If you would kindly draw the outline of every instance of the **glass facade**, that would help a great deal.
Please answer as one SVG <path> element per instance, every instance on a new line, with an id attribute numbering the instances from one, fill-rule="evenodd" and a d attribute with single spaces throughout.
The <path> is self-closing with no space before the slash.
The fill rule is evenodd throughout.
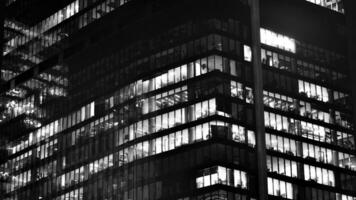
<path id="1" fill-rule="evenodd" d="M 0 132 L 8 142 L 0 145 L 8 154 L 0 164 L 1 198 L 5 200 L 35 199 L 74 200 L 206 200 L 210 199 L 231 200 L 257 200 L 259 190 L 257 158 L 259 145 L 264 144 L 267 190 L 268 199 L 345 200 L 356 199 L 356 153 L 351 90 L 347 82 L 349 78 L 345 54 L 299 36 L 263 24 L 260 30 L 260 45 L 256 50 L 261 53 L 262 95 L 255 93 L 254 77 L 256 49 L 253 45 L 250 4 L 246 0 L 232 1 L 202 1 L 172 2 L 173 7 L 161 1 L 121 0 L 69 0 L 63 5 L 50 8 L 54 11 L 30 22 L 21 15 L 8 14 L 3 24 L 5 28 L 1 67 Z M 6 0 L 6 7 L 28 14 L 35 11 L 22 0 Z M 263 102 L 264 133 L 256 128 L 256 102 Z M 343 13 L 343 8 L 336 2 L 311 2 Z M 310 9 L 309 3 L 300 0 L 302 7 Z M 201 13 L 186 9 L 200 7 Z M 266 141 L 259 141 L 259 134 L 264 134 Z M 330 15 L 341 15 L 331 11 Z"/>
<path id="2" fill-rule="evenodd" d="M 316 47 L 267 30 L 261 28 L 261 60 L 264 72 L 264 83 L 263 100 L 265 108 L 264 114 L 266 134 L 267 164 L 268 176 L 268 194 L 288 199 L 300 199 L 300 188 L 293 179 L 301 179 L 308 182 L 308 189 L 303 191 L 306 199 L 353 199 L 356 197 L 340 194 L 338 189 L 331 191 L 325 188 L 338 188 L 337 174 L 353 173 L 356 165 L 354 152 L 355 146 L 354 129 L 351 115 L 350 89 L 345 85 L 348 76 L 346 69 L 336 67 L 345 62 L 345 57 L 334 52 Z M 341 172 L 333 167 L 345 169 L 349 172 Z M 339 187 L 344 188 L 345 181 L 341 181 Z M 349 184 L 354 184 L 354 178 L 350 178 Z M 319 189 L 317 185 L 325 185 L 324 189 Z M 330 59 L 321 61 L 322 57 Z M 349 161 L 345 166 L 345 159 Z M 309 46 L 309 51 L 304 47 Z M 305 55 L 305 51 L 310 52 Z M 291 179 L 285 177 L 293 177 Z"/>

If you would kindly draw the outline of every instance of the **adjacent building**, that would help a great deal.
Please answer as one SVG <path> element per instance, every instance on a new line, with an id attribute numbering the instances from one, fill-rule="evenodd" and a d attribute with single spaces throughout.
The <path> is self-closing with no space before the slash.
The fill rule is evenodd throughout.
<path id="1" fill-rule="evenodd" d="M 151 0 L 5 0 L 2 6 L 2 47 L 0 85 L 0 198 L 6 200 L 98 200 L 247 200 L 280 199 L 321 200 L 356 200 L 355 104 L 356 98 L 352 84 L 355 80 L 352 57 L 354 37 L 351 33 L 353 9 L 352 1 L 330 0 Z"/>

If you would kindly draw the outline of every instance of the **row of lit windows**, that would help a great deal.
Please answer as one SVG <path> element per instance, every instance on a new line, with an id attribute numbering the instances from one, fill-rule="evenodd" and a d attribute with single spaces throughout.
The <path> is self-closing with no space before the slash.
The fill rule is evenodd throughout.
<path id="1" fill-rule="evenodd" d="M 185 123 L 187 121 L 187 117 L 192 120 L 194 120 L 197 118 L 205 117 L 209 112 L 214 113 L 215 107 L 215 100 L 211 100 L 206 102 L 198 103 L 188 108 L 184 108 L 180 109 L 161 115 L 148 119 L 143 120 L 122 128 L 118 130 L 118 138 L 115 143 L 119 145 L 151 133 Z M 68 134 L 67 139 L 62 140 L 68 144 L 63 144 L 64 146 L 73 145 L 82 138 L 86 136 L 90 137 L 94 137 L 98 133 L 112 128 L 115 124 L 113 121 L 113 112 L 103 117 L 94 121 L 87 125 Z M 206 110 L 210 105 L 210 111 Z"/>
<path id="2" fill-rule="evenodd" d="M 54 34 L 50 34 L 52 33 L 47 31 L 73 16 L 90 5 L 88 5 L 88 0 L 76 0 L 62 9 L 58 11 L 49 17 L 39 23 L 35 26 L 30 28 L 25 36 L 19 36 L 7 42 L 8 47 L 3 55 L 7 54 L 16 48 L 32 41 L 32 47 L 29 47 L 29 49 L 35 48 L 37 53 L 45 48 L 50 46 L 57 42 L 61 41 L 65 37 L 61 35 L 69 36 L 61 32 L 65 30 L 58 29 L 54 31 Z M 79 23 L 79 29 L 84 27 L 96 20 L 101 18 L 103 15 L 112 11 L 116 8 L 128 2 L 130 0 L 121 0 L 116 2 L 115 0 L 107 0 L 102 3 L 92 8 L 88 11 L 83 14 L 76 19 Z M 35 45 L 37 41 L 33 41 L 34 39 L 40 37 L 46 37 L 46 40 L 44 40 L 43 45 Z M 96 0 L 92 2 L 93 4 Z"/>
<path id="3" fill-rule="evenodd" d="M 148 92 L 154 91 L 168 85 L 174 84 L 187 79 L 188 78 L 192 78 L 208 72 L 205 68 L 209 68 L 209 71 L 214 70 L 221 70 L 228 71 L 236 68 L 236 64 L 234 60 L 229 60 L 220 56 L 209 56 L 209 57 L 200 59 L 194 62 L 187 65 L 183 65 L 179 67 L 172 69 L 165 73 L 149 80 L 143 81 L 140 80 L 130 84 L 117 91 L 114 96 L 110 97 L 105 100 L 106 108 L 107 109 L 124 102 L 128 100 L 147 93 Z M 143 100 L 143 106 L 141 100 L 138 100 L 138 106 L 142 105 L 143 112 L 146 113 L 147 112 L 147 108 L 153 111 L 157 109 L 154 104 L 146 107 L 145 104 L 145 100 Z M 119 116 L 118 122 L 121 124 L 125 124 L 127 120 L 125 116 L 129 113 L 122 109 L 118 112 L 123 114 Z M 251 88 L 247 88 L 248 92 L 247 99 L 249 101 L 253 101 L 249 99 L 251 99 L 253 95 L 252 94 Z M 186 93 L 182 92 L 180 100 L 186 101 Z M 201 63 L 210 63 L 209 66 Z M 168 102 L 171 98 L 167 97 Z M 174 91 L 169 91 L 168 94 L 173 92 Z M 178 76 L 182 78 L 177 79 Z M 165 100 L 166 98 L 162 99 L 160 100 Z M 166 105 L 168 103 L 162 103 Z M 167 80 L 163 82 L 162 80 Z M 159 96 L 157 94 L 157 99 Z M 165 93 L 161 94 L 164 95 Z"/>
<path id="4" fill-rule="evenodd" d="M 335 186 L 335 179 L 334 172 L 331 170 L 326 169 L 309 165 L 304 164 L 304 179 L 307 180 L 314 181 L 320 184 L 328 185 L 331 186 Z"/>
<path id="5" fill-rule="evenodd" d="M 20 144 L 13 146 L 12 151 L 10 153 L 14 154 L 34 144 L 36 144 L 56 134 L 61 131 L 73 126 L 81 122 L 94 116 L 94 102 L 91 103 L 83 107 L 77 111 L 70 114 L 44 126 L 31 133 L 20 141 Z"/>
<path id="6" fill-rule="evenodd" d="M 115 0 L 107 0 L 100 4 L 92 8 L 88 11 L 79 16 L 74 18 L 71 17 L 84 8 L 88 6 L 87 4 L 87 0 L 77 0 L 40 23 L 36 26 L 26 30 L 26 34 L 24 36 L 20 36 L 16 37 L 8 42 L 8 45 L 15 45 L 13 46 L 6 46 L 5 54 L 11 53 L 12 54 L 22 54 L 21 59 L 29 61 L 36 64 L 40 63 L 44 59 L 43 56 L 35 56 L 39 53 L 46 48 L 51 46 L 56 43 L 69 36 L 77 30 L 82 28 L 105 15 L 106 13 L 110 12 L 116 8 L 129 1 L 127 0 L 122 0 L 115 2 Z M 24 54 L 19 48 L 15 52 L 10 52 L 20 45 L 27 45 L 28 53 Z M 73 18 L 68 23 L 62 24 L 59 26 L 55 26 L 64 20 L 64 16 Z M 50 55 L 56 52 L 54 50 L 53 52 L 47 55 L 47 59 Z M 28 68 L 24 69 L 15 69 L 17 70 L 26 71 Z M 44 39 L 33 40 L 36 38 L 46 38 Z M 50 31 L 46 31 L 46 30 L 50 28 Z M 14 62 L 11 59 L 10 62 Z M 44 30 L 39 30 L 42 28 Z"/>
<path id="7" fill-rule="evenodd" d="M 46 142 L 46 144 L 44 144 L 36 148 L 36 157 L 42 159 L 52 156 L 57 150 L 58 149 L 57 144 L 57 139 L 55 139 L 49 142 Z"/>
<path id="8" fill-rule="evenodd" d="M 7 169 L 8 169 L 12 170 L 9 172 L 13 173 L 18 170 L 26 166 L 28 166 L 33 159 L 32 154 L 32 150 L 31 150 L 24 153 L 17 157 L 10 160 L 6 163 Z M 36 156 L 35 157 L 39 159 L 43 159 L 53 155 L 57 150 L 57 139 L 56 139 L 37 147 L 34 151 Z"/>
<path id="9" fill-rule="evenodd" d="M 262 28 L 261 27 L 260 32 L 261 43 L 270 46 L 294 53 L 296 53 L 305 58 L 314 60 L 328 65 L 337 66 L 346 58 L 344 56 L 316 46 L 306 43 L 301 42 L 294 39 L 272 31 Z"/>
<path id="10" fill-rule="evenodd" d="M 292 139 L 285 138 L 283 137 L 270 134 L 266 134 L 266 147 L 269 149 L 289 154 L 290 155 L 297 156 L 301 156 L 304 158 L 308 158 L 313 159 L 318 161 L 335 165 L 336 163 L 336 158 L 333 150 L 306 143 L 302 143 Z M 302 151 L 301 153 L 299 149 L 302 144 Z"/>
<path id="11" fill-rule="evenodd" d="M 214 121 L 203 124 L 194 126 L 190 128 L 184 129 L 180 131 L 177 131 L 168 135 L 160 137 L 147 141 L 142 142 L 123 149 L 117 152 L 115 158 L 118 162 L 120 167 L 124 164 L 135 161 L 135 160 L 158 154 L 178 148 L 181 146 L 205 140 L 208 140 L 211 136 L 211 127 L 222 122 Z"/>
<path id="12" fill-rule="evenodd" d="M 298 100 L 287 96 L 276 93 L 274 93 L 264 90 L 263 92 L 264 98 L 263 96 L 264 104 L 264 105 L 269 107 L 284 111 L 294 111 L 296 108 L 295 102 Z"/>
<path id="13" fill-rule="evenodd" d="M 72 114 L 55 121 L 35 131 L 30 133 L 24 140 L 20 140 L 20 144 L 19 144 L 12 148 L 12 150 L 10 153 L 14 154 L 34 144 L 38 144 L 42 141 L 47 139 L 61 131 L 85 120 L 93 116 L 94 116 L 94 101 L 92 103 L 82 107 L 81 109 L 76 112 Z M 2 166 L 12 166 L 7 168 L 11 174 L 12 171 L 18 170 L 31 160 L 32 150 L 29 150 L 3 164 Z M 43 159 L 51 155 L 56 151 L 57 139 L 48 141 L 44 144 L 38 147 L 36 151 L 36 157 Z M 67 120 L 70 121 L 73 119 L 73 123 L 67 123 Z"/>
<path id="14" fill-rule="evenodd" d="M 6 184 L 5 189 L 8 193 L 22 187 L 26 186 L 28 183 L 34 180 L 39 180 L 43 178 L 45 178 L 49 176 L 56 176 L 57 165 L 57 161 L 52 161 L 36 168 L 35 173 L 34 173 L 29 170 L 18 174 L 14 174 L 10 175 L 11 179 L 8 184 Z M 33 178 L 31 174 L 35 175 Z"/>
<path id="15" fill-rule="evenodd" d="M 213 121 L 172 133 L 171 134 L 153 139 L 135 144 L 121 150 L 114 154 L 111 154 L 95 161 L 89 164 L 76 169 L 69 172 L 60 176 L 58 180 L 62 188 L 67 187 L 78 183 L 88 179 L 90 175 L 97 173 L 110 167 L 114 166 L 114 162 L 119 166 L 132 162 L 139 159 L 158 154 L 168 151 L 173 150 L 183 145 L 191 144 L 197 142 L 209 139 L 211 134 L 211 127 L 223 123 L 221 122 Z"/>
<path id="16" fill-rule="evenodd" d="M 212 99 L 206 101 L 197 103 L 188 107 L 189 108 L 183 108 L 172 111 L 168 113 L 161 114 L 151 118 L 137 122 L 125 128 L 119 129 L 119 135 L 124 138 L 119 138 L 119 145 L 124 143 L 141 137 L 145 135 L 150 134 L 164 130 L 170 128 L 172 128 L 185 123 L 216 114 L 217 114 L 216 105 L 216 99 Z"/>
<path id="17" fill-rule="evenodd" d="M 332 98 L 334 103 L 341 105 L 346 105 L 347 103 L 347 99 L 349 95 L 345 93 L 334 90 L 333 93 L 330 89 L 315 84 L 300 80 L 298 80 L 298 91 L 300 94 L 305 96 L 309 98 L 324 102 L 329 102 Z"/>
<path id="18" fill-rule="evenodd" d="M 344 168 L 352 170 L 356 170 L 356 160 L 355 156 L 345 153 L 341 152 L 337 152 L 333 150 L 315 145 L 302 142 L 280 136 L 277 136 L 272 134 L 266 133 L 266 148 L 272 150 L 284 153 L 291 155 L 305 158 L 311 160 L 325 163 L 330 164 Z"/>
<path id="19" fill-rule="evenodd" d="M 304 81 L 298 80 L 299 93 L 308 97 L 314 99 L 325 102 L 329 102 L 330 99 L 333 98 L 335 103 L 342 105 L 347 105 L 346 99 L 348 95 L 344 93 L 337 91 L 333 91 L 333 93 L 327 88 L 314 84 Z M 286 62 L 282 60 L 283 55 L 275 53 L 262 49 L 262 63 L 282 69 L 287 70 L 292 70 L 292 63 L 289 57 L 286 57 Z M 321 76 L 329 71 L 324 68 L 320 68 L 316 66 L 315 69 L 315 76 Z M 332 79 L 335 80 L 346 76 L 332 70 Z M 299 66 L 303 64 L 309 66 L 304 62 L 298 61 L 298 74 L 300 71 Z M 351 127 L 350 123 L 339 123 L 347 127 Z M 311 72 L 312 78 L 316 78 L 314 76 L 314 70 Z"/>
<path id="20" fill-rule="evenodd" d="M 46 31 L 60 23 L 69 18 L 78 12 L 79 12 L 79 0 L 77 0 L 72 3 L 68 5 L 64 8 L 39 23 L 35 26 L 30 28 L 28 31 L 27 35 L 23 36 L 19 36 L 7 42 L 7 46 L 12 47 L 6 51 L 5 51 L 4 55 L 8 54 L 9 52 L 18 47 L 27 43 L 32 40 L 32 39 L 37 37 Z M 83 2 L 88 2 L 85 0 L 80 0 Z"/>
<path id="21" fill-rule="evenodd" d="M 214 55 L 207 57 L 195 60 L 196 61 L 168 70 L 167 72 L 150 79 L 146 80 L 139 80 L 124 87 L 123 87 L 114 94 L 114 105 L 117 105 L 135 97 L 160 89 L 164 87 L 178 83 L 182 81 L 196 77 L 214 70 L 217 70 L 225 72 L 232 71 L 236 71 L 236 62 L 221 56 Z M 109 99 L 113 97 L 109 97 Z"/>
<path id="22" fill-rule="evenodd" d="M 318 141 L 331 143 L 331 133 L 330 129 L 317 125 L 302 121 L 293 119 L 293 118 L 288 117 L 273 113 L 267 112 L 265 110 L 265 126 L 272 129 L 289 133 L 297 135 L 301 135 L 303 137 Z"/>
<path id="23" fill-rule="evenodd" d="M 316 120 L 322 121 L 326 123 L 332 123 L 334 122 L 339 125 L 345 128 L 352 128 L 351 119 L 350 121 L 350 116 L 343 113 L 339 111 L 334 111 L 335 119 L 336 120 L 332 120 L 331 115 L 332 111 L 325 112 L 320 109 L 314 104 L 313 104 L 283 95 L 266 91 L 263 91 L 264 97 L 264 102 L 265 106 L 266 106 L 284 111 L 291 112 L 299 112 L 300 115 L 306 117 Z M 297 109 L 298 105 L 299 101 L 299 109 Z"/>
<path id="24" fill-rule="evenodd" d="M 299 112 L 301 116 L 303 116 L 316 120 L 322 121 L 326 123 L 331 123 L 333 122 L 331 119 L 330 113 L 324 112 L 314 107 L 311 106 L 314 105 L 307 102 L 301 101 L 299 101 Z"/>
<path id="25" fill-rule="evenodd" d="M 294 53 L 296 53 L 296 43 L 294 39 L 274 32 L 263 28 L 262 29 L 261 27 L 260 32 L 261 43 L 264 44 L 271 46 L 287 51 Z"/>
<path id="26" fill-rule="evenodd" d="M 9 189 L 11 190 L 9 192 L 13 191 L 21 187 L 23 187 L 28 184 L 31 180 L 31 170 L 29 170 L 15 176 L 12 176 L 11 185 Z"/>
<path id="27" fill-rule="evenodd" d="M 267 65 L 271 67 L 274 67 L 283 70 L 289 71 L 293 71 L 294 58 L 288 57 L 290 56 L 285 56 L 281 54 L 267 50 L 261 48 L 261 63 Z"/>
<path id="28" fill-rule="evenodd" d="M 146 113 L 157 111 L 164 108 L 170 107 L 176 104 L 189 101 L 188 100 L 188 95 L 187 86 L 182 87 L 178 88 L 172 90 L 147 98 L 141 100 L 142 106 L 138 106 L 142 108 L 142 114 L 148 114 Z"/>
<path id="29" fill-rule="evenodd" d="M 295 197 L 296 191 L 294 191 L 293 184 L 291 183 L 276 179 L 268 177 L 267 181 L 268 189 L 268 194 L 271 195 L 281 197 L 288 199 L 296 199 Z"/>
<path id="30" fill-rule="evenodd" d="M 139 121 L 128 126 L 123 127 L 116 131 L 115 138 L 115 146 L 121 145 L 135 139 L 140 138 L 146 135 L 151 134 L 189 122 L 202 118 L 216 114 L 216 104 L 215 99 L 212 99 L 197 103 L 186 108 L 182 108 L 147 119 Z M 98 133 L 113 127 L 112 121 L 113 114 L 111 113 L 85 126 L 84 130 L 92 130 L 90 131 L 85 131 L 91 133 L 91 137 L 93 137 Z M 71 134 L 67 134 L 70 141 L 66 141 L 69 145 L 75 143 L 76 137 L 74 139 Z M 82 133 L 78 133 L 78 136 L 81 137 Z M 83 130 L 83 126 L 82 128 L 79 130 Z M 69 162 L 67 165 L 70 166 Z M 74 132 L 77 134 L 77 131 Z"/>
<path id="31" fill-rule="evenodd" d="M 312 107 L 313 104 L 311 104 L 308 102 L 301 101 L 287 96 L 276 93 L 269 92 L 267 91 L 263 91 L 264 97 L 264 105 L 269 107 L 288 112 L 299 112 L 300 115 L 306 117 L 317 120 L 322 121 L 326 123 L 330 123 L 332 122 L 329 113 L 324 112 L 319 109 Z M 298 103 L 299 101 L 299 109 L 297 109 Z"/>
<path id="32" fill-rule="evenodd" d="M 190 72 L 188 78 L 192 78 L 196 75 L 199 75 L 207 72 L 200 66 L 208 66 L 201 63 L 212 63 L 210 66 L 212 70 L 215 69 L 222 70 L 221 67 L 216 68 L 215 65 L 222 65 L 222 63 L 230 63 L 230 67 L 234 69 L 235 67 L 235 62 L 231 60 L 230 61 L 220 56 L 211 56 L 209 57 L 198 60 L 193 63 L 186 65 L 181 66 L 168 71 L 168 72 L 157 77 L 144 82 L 138 81 L 127 86 L 121 89 L 116 93 L 114 97 L 109 97 L 106 101 L 108 105 L 106 109 L 110 108 L 118 104 L 126 101 L 137 96 L 138 95 L 142 95 L 146 93 L 154 90 L 159 89 L 163 86 L 169 85 L 187 79 L 187 67 Z M 173 90 L 161 94 L 163 96 L 167 93 L 168 98 L 161 98 L 161 104 L 168 105 L 173 104 L 170 97 L 184 101 L 188 98 L 186 92 L 182 91 L 181 98 L 177 98 L 177 94 L 173 94 Z M 138 103 L 143 102 L 142 108 L 145 114 L 149 111 L 154 111 L 158 109 L 158 106 L 151 105 L 145 106 L 146 99 L 142 100 L 138 100 Z M 246 96 L 248 102 L 252 101 L 253 96 L 251 88 L 247 88 L 247 98 Z M 139 130 L 141 126 L 143 126 L 142 131 L 147 132 L 147 128 L 148 120 L 146 120 L 141 123 L 143 124 L 138 124 Z M 118 119 L 118 123 L 127 121 L 126 120 L 123 114 L 123 119 Z M 167 80 L 167 84 L 156 84 L 163 80 Z M 179 88 L 175 89 L 174 92 L 186 89 L 184 87 L 180 89 Z M 128 113 L 121 109 L 120 109 L 119 113 Z M 152 101 L 152 99 L 148 97 L 148 103 Z M 74 140 L 72 140 L 72 145 L 74 144 Z M 155 97 L 159 98 L 160 94 Z M 183 77 L 178 79 L 175 77 Z M 162 101 L 166 99 L 169 101 Z M 178 118 L 179 113 L 177 113 Z M 156 101 L 157 104 L 157 98 Z"/>
<path id="33" fill-rule="evenodd" d="M 8 182 L 4 186 L 6 192 L 10 192 L 18 189 L 25 186 L 30 182 L 35 180 L 37 181 L 43 178 L 54 177 L 56 176 L 56 172 L 57 168 L 56 169 L 57 164 L 56 160 L 53 161 L 48 163 L 41 166 L 39 166 L 34 170 L 30 170 L 20 173 L 16 175 L 9 176 L 10 178 Z"/>
<path id="34" fill-rule="evenodd" d="M 329 102 L 329 89 L 326 88 L 315 84 L 300 80 L 298 80 L 298 91 L 299 93 L 308 97 L 316 100 L 325 102 Z"/>
<path id="35" fill-rule="evenodd" d="M 300 144 L 300 142 L 287 138 L 280 136 L 275 135 L 267 133 L 266 134 L 266 148 L 272 150 L 285 153 L 289 155 L 297 156 L 301 156 L 301 154 L 298 150 L 297 148 Z"/>
<path id="36" fill-rule="evenodd" d="M 110 113 L 77 129 L 67 134 L 62 136 L 63 145 L 64 149 L 66 147 L 72 146 L 76 144 L 81 140 L 87 138 L 96 136 L 99 133 L 108 130 L 117 125 L 117 123 L 114 123 L 114 113 Z"/>
<path id="37" fill-rule="evenodd" d="M 94 161 L 86 165 L 66 173 L 62 175 L 57 177 L 57 182 L 59 186 L 63 189 L 79 183 L 84 181 L 88 179 L 90 175 L 97 173 L 106 169 L 114 166 L 113 154 L 109 155 Z"/>
<path id="38" fill-rule="evenodd" d="M 66 193 L 56 198 L 56 200 L 83 200 L 83 196 L 84 194 L 82 186 L 81 188 L 76 189 Z"/>
<path id="39" fill-rule="evenodd" d="M 234 70 L 236 68 L 232 66 L 232 69 L 230 70 Z M 214 38 L 218 38 L 216 39 L 220 38 L 221 41 L 221 37 L 214 37 Z M 234 64 L 234 62 L 232 60 L 231 62 Z M 176 74 L 175 77 L 177 77 Z M 210 38 L 210 37 L 209 36 L 209 38 Z M 225 37 L 225 39 L 226 39 L 226 38 Z M 184 70 L 184 69 L 183 68 L 183 70 Z M 125 94 L 126 94 L 126 93 L 125 92 Z M 111 103 L 111 105 L 112 105 L 112 104 Z"/>
<path id="40" fill-rule="evenodd" d="M 204 58 L 195 62 L 187 64 L 189 66 L 183 65 L 174 69 L 169 70 L 168 72 L 149 80 L 144 81 L 144 82 L 140 80 L 125 87 L 121 90 L 116 92 L 114 102 L 114 104 L 119 104 L 115 102 L 121 103 L 135 96 L 142 93 L 152 91 L 158 89 L 164 85 L 170 83 L 176 83 L 181 80 L 186 80 L 187 75 L 191 74 L 191 77 L 200 75 L 206 72 L 207 64 L 208 64 L 209 71 L 214 69 L 227 71 L 231 70 L 231 74 L 236 73 L 236 65 L 235 61 L 224 58 L 222 60 L 221 56 L 211 56 L 208 58 Z M 216 35 L 210 35 L 208 39 L 213 41 L 216 40 L 226 40 L 227 38 Z M 109 104 L 112 104 L 112 100 L 108 100 Z M 220 65 L 224 65 L 222 69 Z M 233 42 L 233 44 L 238 41 Z M 211 65 L 216 65 L 216 67 Z"/>
<path id="41" fill-rule="evenodd" d="M 291 72 L 295 72 L 302 76 L 313 79 L 323 82 L 327 81 L 331 83 L 336 83 L 346 77 L 346 75 L 328 68 L 322 67 L 309 63 L 305 61 L 297 60 L 288 56 L 268 50 L 261 48 L 261 62 L 266 65 L 272 67 Z"/>
<path id="42" fill-rule="evenodd" d="M 255 145 L 255 139 L 254 132 L 250 131 L 246 131 L 242 126 L 234 125 L 229 125 L 228 123 L 217 121 L 213 121 L 199 125 L 198 125 L 172 133 L 168 135 L 140 143 L 137 144 L 119 151 L 118 161 L 120 166 L 125 163 L 134 161 L 134 160 L 172 150 L 181 146 L 205 140 L 218 135 L 219 131 L 215 131 L 217 127 L 232 127 L 234 140 L 238 142 L 247 144 Z M 235 131 L 233 130 L 239 128 L 239 132 Z M 237 133 L 240 137 L 237 139 Z M 248 139 L 246 142 L 246 137 Z"/>
<path id="43" fill-rule="evenodd" d="M 290 177 L 294 177 L 297 178 L 298 176 L 298 171 L 297 162 L 286 159 L 279 157 L 274 157 L 267 155 L 266 160 L 267 165 L 267 169 L 269 172 L 273 172 Z"/>
<path id="44" fill-rule="evenodd" d="M 201 170 L 199 175 L 196 179 L 196 184 L 197 188 L 210 187 L 208 186 L 219 184 L 231 186 L 246 189 L 248 188 L 248 177 L 246 172 L 234 169 L 232 169 L 220 166 L 216 166 L 214 167 L 209 168 L 202 170 Z"/>
<path id="45" fill-rule="evenodd" d="M 264 117 L 265 123 L 266 128 L 270 128 L 276 130 L 296 135 L 299 135 L 306 138 L 317 141 L 331 143 L 344 147 L 341 142 L 334 141 L 342 138 L 338 137 L 334 138 L 334 134 L 340 135 L 349 141 L 348 147 L 354 148 L 353 138 L 351 134 L 343 133 L 339 131 L 335 131 L 325 127 L 317 125 L 307 122 L 299 120 L 273 113 L 265 111 Z"/>
<path id="46" fill-rule="evenodd" d="M 32 158 L 32 150 L 30 150 L 10 160 L 9 159 L 7 163 L 5 163 L 6 168 L 9 169 L 18 170 L 22 168 L 27 165 L 27 164 L 31 162 Z"/>
<path id="47" fill-rule="evenodd" d="M 114 163 L 119 163 L 116 165 L 120 166 L 148 156 L 151 156 L 176 149 L 183 145 L 192 144 L 199 141 L 208 140 L 212 134 L 218 134 L 213 132 L 213 127 L 224 127 L 228 126 L 228 123 L 217 121 L 213 121 L 198 125 L 185 129 L 160 137 L 146 141 L 140 142 L 123 149 L 114 154 L 115 155 L 111 154 L 87 165 L 62 175 L 60 179 L 60 183 L 62 187 L 68 187 L 73 184 L 87 180 L 90 175 L 101 171 L 109 167 L 114 166 Z M 250 143 L 255 144 L 254 135 L 250 137 Z M 232 129 L 237 129 L 238 125 L 232 125 Z M 246 137 L 243 132 L 243 130 L 240 137 Z M 244 127 L 239 127 L 241 131 Z"/>
<path id="48" fill-rule="evenodd" d="M 126 97 L 130 96 L 131 96 L 132 99 L 136 95 L 144 93 L 139 91 L 145 90 L 140 87 L 140 85 L 139 80 L 136 84 L 125 87 L 127 89 L 123 89 L 118 93 L 121 95 L 115 95 L 121 97 L 125 97 L 123 94 L 125 93 L 128 94 L 132 94 L 130 95 L 126 95 Z M 176 72 L 183 72 L 187 70 L 181 70 L 179 69 L 184 69 L 186 65 L 182 66 L 169 71 Z M 141 129 L 147 131 L 147 126 L 144 125 L 148 123 L 148 120 L 142 121 L 142 125 L 138 124 L 138 127 L 145 126 Z M 248 92 L 247 93 L 247 99 L 252 99 L 253 97 L 252 92 L 250 88 L 247 88 Z M 116 103 L 112 103 L 112 97 L 108 99 L 109 105 L 108 107 L 113 107 Z M 94 130 L 91 130 L 95 128 L 90 128 L 92 134 L 90 135 L 95 135 L 95 132 L 98 132 Z M 76 133 L 74 138 L 76 138 L 80 136 L 82 134 Z M 219 56 L 213 56 L 217 59 L 214 60 L 218 60 L 222 58 Z M 72 145 L 75 144 L 75 139 L 72 139 Z M 125 101 L 121 98 L 120 98 L 119 103 Z M 173 90 L 168 92 L 168 94 L 172 93 L 174 91 Z M 183 98 L 184 102 L 186 98 L 184 94 Z M 232 68 L 236 65 L 232 64 L 231 66 Z M 84 131 L 83 127 L 80 132 Z M 155 106 L 147 106 L 151 108 Z M 123 120 L 119 119 L 118 121 L 123 121 L 124 119 Z M 166 76 L 169 77 L 175 77 L 173 76 Z M 195 67 L 195 69 L 200 69 L 196 67 Z M 107 127 L 104 124 L 103 127 Z M 177 77 L 177 74 L 174 76 Z M 182 79 L 183 81 L 186 78 Z M 171 79 L 174 80 L 178 80 L 176 79 Z M 169 72 L 166 74 L 170 74 Z M 161 78 L 158 80 L 162 80 Z M 113 101 L 117 102 L 117 100 Z M 200 71 L 196 71 L 199 72 L 200 74 Z M 182 80 L 181 79 L 177 79 L 180 80 Z M 179 89 L 177 90 L 176 88 L 177 92 Z M 76 131 L 79 132 L 79 130 Z M 156 79 L 151 79 L 154 80 Z M 163 95 L 165 94 L 164 92 Z"/>
<path id="49" fill-rule="evenodd" d="M 298 167 L 297 162 L 286 159 L 279 157 L 267 156 L 267 169 L 272 172 L 275 172 L 282 175 L 298 178 Z M 314 181 L 320 184 L 322 184 L 330 186 L 335 186 L 335 179 L 334 172 L 331 170 L 321 168 L 305 164 L 304 165 L 304 180 L 310 181 Z"/>
<path id="50" fill-rule="evenodd" d="M 144 80 L 139 80 L 124 87 L 123 87 L 115 93 L 113 97 L 114 99 L 114 105 L 116 105 L 124 102 L 137 96 L 148 93 L 149 92 L 154 91 L 173 84 L 178 83 L 187 79 L 187 65 L 183 65 L 181 66 L 180 66 L 170 70 L 166 73 L 164 73 L 151 79 L 143 81 Z M 195 76 L 193 76 L 188 77 L 191 78 Z M 170 74 L 170 76 L 167 75 Z M 180 78 L 175 78 L 178 77 Z"/>

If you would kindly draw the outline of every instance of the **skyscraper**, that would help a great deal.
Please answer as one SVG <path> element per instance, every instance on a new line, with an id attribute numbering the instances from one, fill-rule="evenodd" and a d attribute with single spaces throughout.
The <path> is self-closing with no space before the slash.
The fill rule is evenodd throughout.
<path id="1" fill-rule="evenodd" d="M 2 2 L 2 45 L 0 95 L 0 152 L 2 156 L 0 163 L 1 198 L 7 200 L 39 199 L 72 200 L 253 200 L 259 199 L 356 200 L 355 102 L 353 58 L 355 38 L 352 34 L 354 2 L 337 0 L 130 0 L 7 0 Z"/>

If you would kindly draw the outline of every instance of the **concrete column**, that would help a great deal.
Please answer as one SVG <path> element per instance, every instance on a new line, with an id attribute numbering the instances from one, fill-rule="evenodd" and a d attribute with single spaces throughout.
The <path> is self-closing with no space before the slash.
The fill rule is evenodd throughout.
<path id="1" fill-rule="evenodd" d="M 263 78 L 262 74 L 261 55 L 260 30 L 260 0 L 250 0 L 251 14 L 251 23 L 252 45 L 252 58 L 253 70 L 254 92 L 255 115 L 256 139 L 257 157 L 257 161 L 258 191 L 258 200 L 265 200 L 268 198 L 267 191 L 267 178 L 266 155 L 265 133 L 264 120 L 264 115 L 263 92 L 263 84 L 262 80 Z"/>
<path id="2" fill-rule="evenodd" d="M 2 68 L 3 56 L 3 51 L 4 37 L 3 39 L 4 35 L 4 27 L 5 11 L 5 0 L 4 0 L 0 2 L 0 25 L 1 23 L 0 32 L 0 39 L 1 45 L 0 49 L 1 53 L 0 58 L 0 69 Z M 1 74 L 1 70 L 0 72 Z"/>
<path id="3" fill-rule="evenodd" d="M 343 1 L 344 5 L 346 18 L 347 33 L 348 56 L 347 54 L 348 60 L 348 66 L 350 70 L 350 83 L 352 91 L 351 98 L 352 96 L 353 116 L 353 122 L 355 126 L 356 124 L 356 86 L 355 88 L 356 82 L 356 62 L 355 58 L 356 54 L 356 1 L 354 0 L 345 0 Z M 354 130 L 354 135 L 356 135 L 355 131 Z"/>

